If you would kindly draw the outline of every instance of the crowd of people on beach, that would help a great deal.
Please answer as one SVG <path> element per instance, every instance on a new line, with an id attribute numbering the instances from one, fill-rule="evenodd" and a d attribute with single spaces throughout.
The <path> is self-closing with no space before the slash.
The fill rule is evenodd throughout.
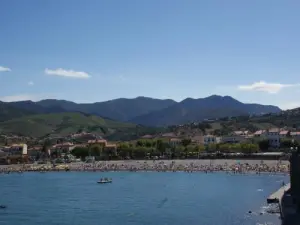
<path id="1" fill-rule="evenodd" d="M 129 163 L 123 162 L 111 162 L 103 161 L 91 163 L 80 163 L 70 164 L 64 167 L 50 166 L 42 165 L 38 167 L 30 165 L 5 166 L 0 168 L 0 173 L 6 173 L 19 172 L 19 173 L 31 171 L 43 172 L 50 171 L 100 171 L 104 172 L 111 171 L 129 171 L 133 172 L 142 171 L 171 172 L 176 172 L 180 171 L 187 172 L 201 172 L 208 173 L 222 171 L 229 173 L 254 173 L 258 174 L 263 173 L 272 173 L 276 174 L 280 173 L 287 174 L 289 171 L 289 164 L 283 163 L 279 161 L 275 164 L 270 164 L 262 162 L 264 161 L 254 163 L 242 162 L 236 162 L 230 164 L 226 162 L 222 163 L 214 163 L 213 161 L 208 164 L 201 163 L 201 160 L 197 161 L 190 162 L 164 161 L 159 160 L 157 161 L 137 161 Z"/>
<path id="2" fill-rule="evenodd" d="M 223 171 L 227 172 L 240 173 L 246 173 L 250 172 L 261 173 L 265 172 L 272 173 L 289 173 L 289 166 L 284 164 L 279 164 L 279 163 L 275 166 L 270 166 L 263 163 L 259 164 L 237 163 L 233 165 L 223 164 L 216 164 L 206 165 L 198 164 L 193 162 L 186 164 L 178 163 L 177 164 L 175 160 L 170 163 L 166 163 L 163 161 L 155 162 L 150 164 L 146 161 L 142 163 L 138 163 L 134 165 L 122 164 L 108 164 L 104 162 L 100 162 L 92 164 L 83 164 L 75 170 L 79 171 L 134 171 L 146 171 L 169 172 L 175 172 L 179 171 L 190 172 L 206 172 L 204 173 Z"/>

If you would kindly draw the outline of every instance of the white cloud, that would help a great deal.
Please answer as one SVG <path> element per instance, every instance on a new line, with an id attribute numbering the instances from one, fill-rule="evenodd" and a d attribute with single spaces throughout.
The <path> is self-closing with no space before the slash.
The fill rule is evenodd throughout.
<path id="1" fill-rule="evenodd" d="M 10 72 L 11 70 L 11 69 L 6 67 L 0 66 L 0 72 Z"/>
<path id="2" fill-rule="evenodd" d="M 290 109 L 299 108 L 300 106 L 300 102 L 287 102 L 279 105 L 281 109 L 285 110 Z"/>
<path id="3" fill-rule="evenodd" d="M 34 101 L 39 101 L 43 99 L 57 99 L 58 93 L 52 94 L 54 93 L 39 93 L 35 94 L 21 93 L 23 94 L 18 94 L 6 96 L 0 96 L 0 101 L 6 102 L 23 101 L 30 100 L 36 102 Z"/>
<path id="4" fill-rule="evenodd" d="M 34 84 L 34 82 L 33 81 L 29 81 L 28 84 L 29 86 L 33 86 Z"/>
<path id="5" fill-rule="evenodd" d="M 281 91 L 282 89 L 291 87 L 300 86 L 300 84 L 289 84 L 271 83 L 267 83 L 263 81 L 259 81 L 261 82 L 256 82 L 250 85 L 242 85 L 238 86 L 239 91 L 240 90 L 247 91 L 257 91 L 266 92 L 271 94 L 275 94 Z"/>
<path id="6" fill-rule="evenodd" d="M 45 71 L 46 74 L 51 75 L 61 76 L 65 77 L 74 78 L 85 79 L 90 78 L 90 75 L 88 73 L 80 71 L 67 70 L 60 68 L 53 70 L 46 68 Z"/>
<path id="7" fill-rule="evenodd" d="M 0 101 L 6 102 L 23 101 L 27 100 L 38 101 L 40 98 L 38 96 L 34 95 L 25 94 L 22 94 L 18 95 L 4 96 L 0 97 Z"/>

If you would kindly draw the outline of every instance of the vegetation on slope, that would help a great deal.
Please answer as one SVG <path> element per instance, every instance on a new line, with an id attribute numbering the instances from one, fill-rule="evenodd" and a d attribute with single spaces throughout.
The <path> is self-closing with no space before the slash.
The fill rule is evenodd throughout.
<path id="1" fill-rule="evenodd" d="M 21 135 L 23 136 L 40 137 L 53 133 L 54 134 L 63 136 L 83 130 L 101 135 L 108 135 L 113 133 L 119 130 L 130 128 L 134 128 L 136 126 L 134 124 L 124 123 L 114 121 L 91 115 L 85 115 L 81 113 L 55 113 L 51 114 L 41 114 L 23 117 L 7 121 L 1 122 L 0 125 L 0 133 L 11 133 Z"/>
<path id="2" fill-rule="evenodd" d="M 153 128 L 138 126 L 134 124 L 115 121 L 114 120 L 106 119 L 94 115 L 72 112 L 66 112 L 64 113 L 40 114 L 22 117 L 6 121 L 0 123 L 0 133 L 5 134 L 13 134 L 30 137 L 39 138 L 51 135 L 64 137 L 70 134 L 78 133 L 83 131 L 92 133 L 106 138 L 110 140 L 130 140 L 138 138 L 146 134 L 153 133 L 162 132 L 166 129 L 160 128 Z"/>
<path id="3" fill-rule="evenodd" d="M 9 120 L 14 118 L 18 118 L 19 117 L 33 114 L 32 112 L 24 109 L 20 109 L 12 106 L 7 103 L 3 102 L 0 102 L 0 122 L 7 120 Z"/>
<path id="4" fill-rule="evenodd" d="M 268 114 L 261 116 L 246 116 L 230 117 L 222 118 L 218 120 L 210 121 L 199 123 L 193 123 L 182 126 L 172 126 L 169 128 L 173 131 L 184 130 L 195 130 L 199 129 L 204 133 L 208 133 L 213 134 L 218 136 L 227 135 L 234 131 L 241 130 L 249 130 L 250 132 L 254 132 L 258 130 L 267 130 L 271 128 L 285 128 L 289 130 L 300 130 L 300 108 L 291 110 L 285 111 L 275 114 Z"/>

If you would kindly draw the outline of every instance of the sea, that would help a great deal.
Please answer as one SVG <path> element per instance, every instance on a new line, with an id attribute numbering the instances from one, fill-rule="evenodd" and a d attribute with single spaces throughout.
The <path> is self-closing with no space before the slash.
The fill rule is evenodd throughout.
<path id="1" fill-rule="evenodd" d="M 7 225 L 130 225 L 256 225 L 261 224 L 280 225 L 279 215 L 266 213 L 267 206 L 266 197 L 281 187 L 283 180 L 286 184 L 290 178 L 286 175 L 269 175 L 212 173 L 156 172 L 56 172 L 38 173 L 29 172 L 21 174 L 0 174 L 0 205 L 5 205 L 6 209 L 0 209 L 0 225 Z M 109 184 L 98 184 L 97 181 L 103 177 L 112 178 L 113 182 Z"/>

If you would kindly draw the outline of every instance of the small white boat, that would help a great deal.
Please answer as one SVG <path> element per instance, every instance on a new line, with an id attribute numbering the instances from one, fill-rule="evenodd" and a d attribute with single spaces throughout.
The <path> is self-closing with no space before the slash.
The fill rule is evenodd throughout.
<path id="1" fill-rule="evenodd" d="M 97 183 L 103 184 L 108 183 L 112 183 L 112 179 L 99 179 L 101 180 L 97 181 Z"/>

